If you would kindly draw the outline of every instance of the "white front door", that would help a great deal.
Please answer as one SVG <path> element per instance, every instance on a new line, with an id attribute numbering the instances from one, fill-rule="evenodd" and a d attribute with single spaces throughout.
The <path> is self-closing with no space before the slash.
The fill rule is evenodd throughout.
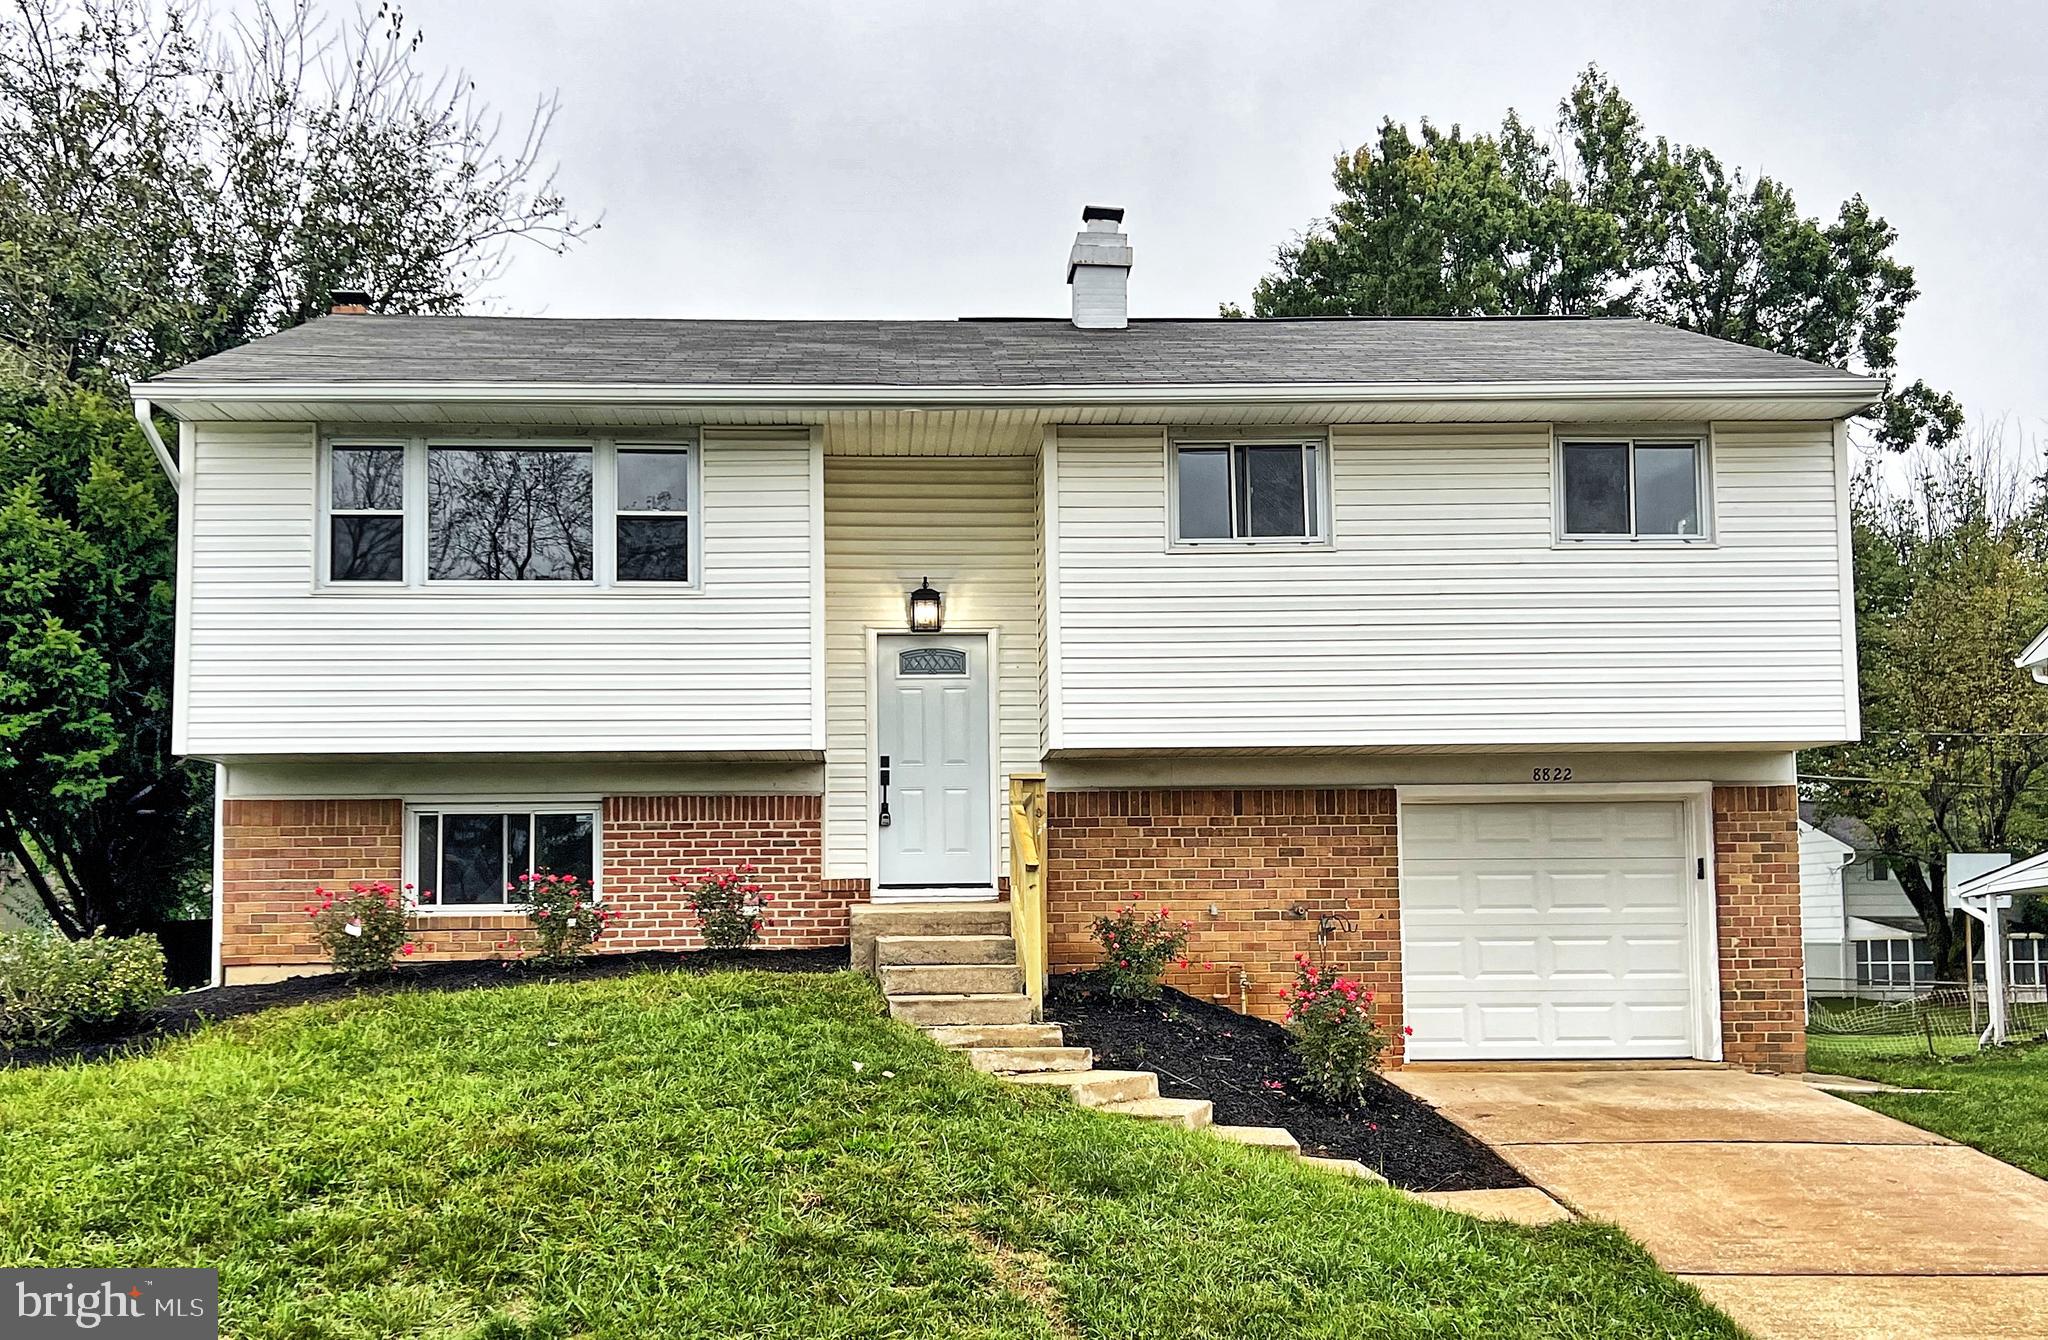
<path id="1" fill-rule="evenodd" d="M 1409 1059 L 1684 1058 L 1694 1056 L 1695 974 L 1692 970 L 1692 918 L 1701 889 L 1683 800 L 1573 802 L 1410 803 L 1401 808 L 1401 913 L 1405 1015 L 1414 1032 L 1406 1045 Z"/>
<path id="2" fill-rule="evenodd" d="M 890 635 L 879 638 L 877 749 L 878 899 L 953 889 L 993 891 L 993 825 L 988 651 L 986 638 Z"/>

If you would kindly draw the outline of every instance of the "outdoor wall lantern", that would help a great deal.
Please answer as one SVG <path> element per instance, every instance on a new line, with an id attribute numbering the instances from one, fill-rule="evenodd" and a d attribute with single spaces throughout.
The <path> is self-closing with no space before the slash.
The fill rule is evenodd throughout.
<path id="1" fill-rule="evenodd" d="M 912 632 L 932 633 L 941 631 L 943 622 L 943 596 L 939 591 L 931 587 L 927 576 L 923 584 L 908 594 L 909 627 Z"/>

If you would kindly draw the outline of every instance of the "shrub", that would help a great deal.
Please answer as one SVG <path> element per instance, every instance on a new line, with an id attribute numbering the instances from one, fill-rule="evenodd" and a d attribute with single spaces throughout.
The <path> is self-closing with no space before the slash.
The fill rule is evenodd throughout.
<path id="1" fill-rule="evenodd" d="M 1380 1058 L 1388 1040 L 1369 1015 L 1374 993 L 1347 976 L 1326 977 L 1305 955 L 1296 955 L 1296 979 L 1292 989 L 1283 993 L 1294 1054 L 1302 1067 L 1302 1086 L 1321 1098 L 1351 1107 L 1362 1101 L 1380 1067 Z"/>
<path id="2" fill-rule="evenodd" d="M 1091 975 L 1096 985 L 1114 1000 L 1154 999 L 1160 994 L 1163 976 L 1169 965 L 1189 966 L 1185 953 L 1191 927 L 1189 921 L 1173 921 L 1168 906 L 1147 913 L 1138 908 L 1139 893 L 1126 893 L 1126 903 L 1115 914 L 1096 917 L 1091 931 L 1100 948 L 1101 961 Z"/>
<path id="3" fill-rule="evenodd" d="M 162 946 L 149 934 L 115 939 L 98 934 L 73 942 L 52 931 L 38 930 L 0 934 L 0 1046 L 56 1041 L 71 1036 L 116 1028 L 154 1009 L 169 995 Z"/>
<path id="4" fill-rule="evenodd" d="M 706 945 L 714 949 L 743 949 L 758 941 L 760 930 L 771 924 L 764 917 L 766 905 L 774 900 L 755 879 L 757 868 L 753 863 L 741 863 L 722 870 L 702 869 L 693 872 L 692 881 L 676 875 L 675 882 L 684 885 L 684 896 L 699 919 Z"/>
<path id="5" fill-rule="evenodd" d="M 333 894 L 319 887 L 314 890 L 323 903 L 306 908 L 314 923 L 316 936 L 337 971 L 356 976 L 390 971 L 399 954 L 411 955 L 415 947 L 408 939 L 411 928 L 409 910 L 399 891 L 392 884 L 355 882 L 346 894 Z"/>
<path id="6" fill-rule="evenodd" d="M 544 964 L 562 964 L 572 961 L 597 940 L 613 914 L 597 905 L 594 889 L 573 874 L 560 875 L 541 873 L 520 876 L 514 899 L 525 907 L 533 938 L 532 958 Z"/>

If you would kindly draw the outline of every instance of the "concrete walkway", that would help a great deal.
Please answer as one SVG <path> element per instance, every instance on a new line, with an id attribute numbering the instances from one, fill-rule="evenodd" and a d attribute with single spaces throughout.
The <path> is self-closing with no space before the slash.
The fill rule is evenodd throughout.
<path id="1" fill-rule="evenodd" d="M 2048 1183 L 1982 1154 L 1792 1080 L 1717 1069 L 1561 1069 L 1469 1071 L 1418 1068 L 1399 1071 L 1390 1078 L 1490 1144 L 1529 1179 L 1584 1216 L 1614 1222 L 1642 1243 L 1665 1268 L 1691 1283 L 1760 1339 L 1859 1340 L 2048 1336 Z"/>

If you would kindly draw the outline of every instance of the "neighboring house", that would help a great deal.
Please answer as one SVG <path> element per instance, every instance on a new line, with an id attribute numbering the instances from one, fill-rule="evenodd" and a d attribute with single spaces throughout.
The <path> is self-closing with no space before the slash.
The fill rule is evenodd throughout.
<path id="1" fill-rule="evenodd" d="M 1837 816 L 1816 823 L 1815 806 L 1802 804 L 1802 852 L 1812 857 L 1803 860 L 1804 949 L 1809 994 L 1823 995 L 1863 987 L 1910 989 L 1935 977 L 1921 918 L 1877 846 L 1869 827 L 1859 819 Z M 1820 869 L 1831 858 L 1837 863 L 1831 879 Z"/>
<path id="2" fill-rule="evenodd" d="M 1801 804 L 1800 838 L 1803 938 L 1808 995 L 1848 995 L 1904 997 L 1945 979 L 1937 976 L 1921 918 L 1863 820 L 1838 816 L 1814 825 L 1815 808 L 1810 802 Z M 2048 986 L 2048 937 L 2026 932 L 2005 933 L 2009 984 L 2028 987 Z M 1973 958 L 1975 979 L 1983 981 L 1983 948 L 1978 945 Z"/>
<path id="3" fill-rule="evenodd" d="M 1121 211 L 1090 210 L 1067 265 L 1073 320 L 663 321 L 334 315 L 160 376 L 134 394 L 180 420 L 175 467 L 182 491 L 175 747 L 220 765 L 222 954 L 228 981 L 258 981 L 319 963 L 304 912 L 314 885 L 402 877 L 431 897 L 422 934 L 433 956 L 492 954 L 520 919 L 503 903 L 506 878 L 537 865 L 589 875 L 621 915 L 610 949 L 696 945 L 672 876 L 714 862 L 751 859 L 776 896 L 768 945 L 841 944 L 861 903 L 1002 896 L 1009 778 L 1048 777 L 1047 885 L 1054 969 L 1089 963 L 1088 921 L 1132 890 L 1196 922 L 1186 987 L 1275 1015 L 1297 951 L 1363 977 L 1411 1059 L 1696 1057 L 1796 1069 L 1804 1058 L 1795 750 L 1856 735 L 1845 422 L 1883 388 L 1838 370 L 1635 320 L 1127 320 Z M 911 626 L 910 595 L 927 586 L 942 603 L 931 630 Z"/>

